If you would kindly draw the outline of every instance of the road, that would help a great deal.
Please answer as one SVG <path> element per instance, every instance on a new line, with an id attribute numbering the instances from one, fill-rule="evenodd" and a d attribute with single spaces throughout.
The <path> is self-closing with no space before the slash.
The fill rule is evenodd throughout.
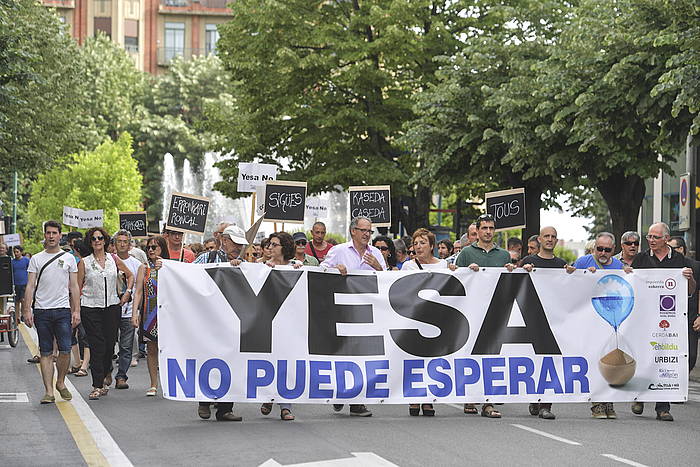
<path id="1" fill-rule="evenodd" d="M 32 343 L 21 342 L 15 350 L 0 344 L 0 394 L 14 394 L 0 397 L 0 466 L 153 465 L 195 465 L 272 466 L 302 464 L 334 466 L 357 465 L 437 466 L 460 465 L 604 465 L 689 466 L 699 464 L 695 452 L 700 441 L 700 383 L 691 381 L 688 403 L 672 406 L 675 423 L 656 422 L 652 406 L 648 404 L 644 416 L 633 416 L 627 403 L 616 404 L 618 420 L 597 420 L 590 417 L 589 407 L 584 404 L 555 404 L 556 421 L 547 421 L 529 416 L 525 404 L 500 405 L 504 418 L 496 420 L 464 415 L 460 405 L 436 405 L 437 417 L 409 417 L 406 406 L 371 406 L 374 416 L 370 418 L 349 417 L 346 409 L 338 414 L 325 405 L 294 405 L 295 422 L 283 422 L 279 419 L 277 406 L 267 418 L 260 413 L 258 404 L 237 404 L 234 410 L 244 418 L 243 423 L 207 421 L 198 419 L 195 404 L 144 396 L 148 383 L 145 361 L 129 371 L 130 390 L 112 390 L 99 401 L 86 401 L 91 378 L 69 376 L 75 401 L 46 405 L 38 404 L 43 392 L 37 365 L 26 363 Z M 1 402 L 13 397 L 18 392 L 20 402 Z M 27 332 L 24 339 L 36 339 Z"/>

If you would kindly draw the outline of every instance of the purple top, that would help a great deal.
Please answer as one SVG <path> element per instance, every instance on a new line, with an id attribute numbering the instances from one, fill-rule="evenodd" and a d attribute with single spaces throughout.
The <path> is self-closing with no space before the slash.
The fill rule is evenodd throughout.
<path id="1" fill-rule="evenodd" d="M 362 256 L 355 248 L 352 241 L 339 244 L 330 249 L 320 266 L 330 268 L 336 267 L 338 264 L 342 264 L 346 267 L 348 271 L 363 270 L 375 271 L 374 268 L 362 260 Z M 379 262 L 382 267 L 382 270 L 386 270 L 386 264 L 383 256 L 380 250 L 372 245 L 368 245 L 367 249 Z"/>

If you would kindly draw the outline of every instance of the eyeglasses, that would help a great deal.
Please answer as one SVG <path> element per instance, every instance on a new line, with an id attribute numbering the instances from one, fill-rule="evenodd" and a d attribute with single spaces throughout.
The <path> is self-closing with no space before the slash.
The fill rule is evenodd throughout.
<path id="1" fill-rule="evenodd" d="M 92 236 L 92 241 L 104 241 L 105 236 L 94 236 L 93 238 Z"/>
<path id="2" fill-rule="evenodd" d="M 147 248 L 148 250 L 152 250 L 154 251 L 160 247 L 157 245 L 148 245 Z"/>
<path id="3" fill-rule="evenodd" d="M 281 244 L 280 243 L 276 243 L 270 242 L 268 245 L 269 248 L 272 248 L 277 246 L 281 246 Z"/>
<path id="4" fill-rule="evenodd" d="M 631 245 L 637 246 L 641 245 L 639 241 L 626 241 L 622 243 L 627 246 L 633 246 Z"/>
<path id="5" fill-rule="evenodd" d="M 388 251 L 389 249 L 389 247 L 387 246 L 378 246 L 375 248 L 377 248 L 382 251 Z"/>
<path id="6" fill-rule="evenodd" d="M 295 241 L 295 244 L 298 245 L 305 246 L 307 244 L 307 240 L 304 240 L 303 239 Z"/>
<path id="7" fill-rule="evenodd" d="M 596 247 L 596 249 L 598 252 L 604 252 L 609 253 L 613 251 L 613 248 L 606 247 L 600 247 L 602 246 Z"/>
<path id="8" fill-rule="evenodd" d="M 373 234 L 374 232 L 375 231 L 371 229 L 367 229 L 357 228 L 357 227 L 353 229 L 356 230 L 362 233 L 363 234 L 370 233 L 368 234 Z"/>
<path id="9" fill-rule="evenodd" d="M 659 240 L 663 238 L 663 236 L 659 236 L 655 235 L 647 234 L 646 237 L 647 240 Z"/>
<path id="10" fill-rule="evenodd" d="M 252 252 L 252 257 L 256 258 L 260 257 L 260 253 L 254 252 L 253 254 Z"/>

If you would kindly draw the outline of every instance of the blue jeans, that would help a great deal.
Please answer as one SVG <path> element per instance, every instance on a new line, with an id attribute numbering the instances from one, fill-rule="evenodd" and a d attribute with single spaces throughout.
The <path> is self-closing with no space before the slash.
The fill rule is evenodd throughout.
<path id="1" fill-rule="evenodd" d="M 119 341 L 118 364 L 118 370 L 115 379 L 121 378 L 125 380 L 128 380 L 127 372 L 130 367 L 132 356 L 133 343 L 135 330 L 131 323 L 131 318 L 121 318 L 119 326 Z"/>
<path id="2" fill-rule="evenodd" d="M 52 309 L 35 309 L 33 313 L 34 321 L 38 337 L 41 356 L 47 356 L 53 354 L 53 342 L 55 337 L 57 344 L 59 353 L 68 354 L 71 349 L 71 337 L 72 333 L 71 322 L 71 312 L 69 308 L 56 308 Z"/>

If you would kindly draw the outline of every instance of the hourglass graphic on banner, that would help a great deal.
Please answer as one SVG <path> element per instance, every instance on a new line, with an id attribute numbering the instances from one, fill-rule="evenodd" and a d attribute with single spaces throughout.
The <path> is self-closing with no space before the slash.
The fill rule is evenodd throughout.
<path id="1" fill-rule="evenodd" d="M 599 370 L 604 379 L 612 386 L 621 386 L 629 382 L 634 375 L 636 368 L 636 362 L 629 352 L 629 348 L 624 341 L 619 331 L 620 326 L 631 313 L 634 306 L 634 291 L 630 284 L 620 276 L 614 275 L 606 275 L 598 281 L 594 289 L 594 295 L 591 300 L 595 311 L 613 328 L 614 342 L 611 338 L 606 348 L 604 356 L 599 360 Z"/>

